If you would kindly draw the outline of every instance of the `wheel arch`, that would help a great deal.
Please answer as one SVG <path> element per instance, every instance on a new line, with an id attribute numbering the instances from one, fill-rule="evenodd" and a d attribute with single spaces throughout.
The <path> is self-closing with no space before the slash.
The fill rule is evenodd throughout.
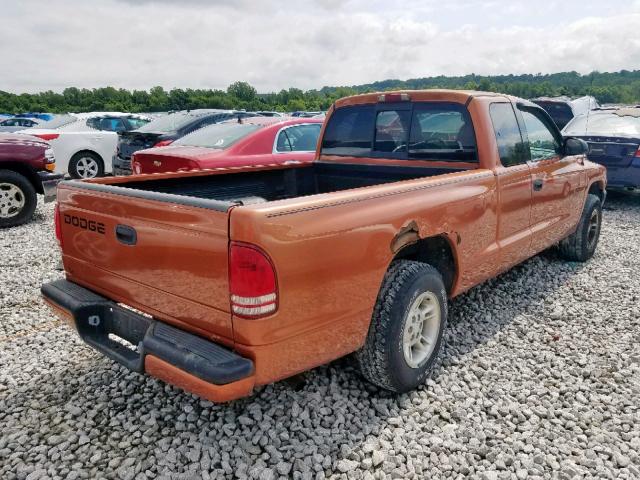
<path id="1" fill-rule="evenodd" d="M 606 197 L 605 185 L 603 180 L 595 180 L 589 187 L 587 194 L 593 194 L 599 197 L 602 204 L 603 203 Z"/>
<path id="2" fill-rule="evenodd" d="M 429 264 L 435 268 L 441 274 L 448 295 L 451 295 L 457 282 L 459 269 L 458 264 L 457 251 L 454 244 L 448 235 L 444 234 L 440 234 L 432 236 L 425 237 L 404 245 L 398 250 L 397 250 L 391 262 L 402 259 L 413 260 Z"/>
<path id="3" fill-rule="evenodd" d="M 69 157 L 71 163 L 71 160 L 75 157 L 80 154 L 85 154 L 87 153 L 95 155 L 99 158 L 103 165 L 104 167 L 105 165 L 105 161 L 102 155 L 96 151 L 87 148 L 83 148 L 76 151 Z"/>

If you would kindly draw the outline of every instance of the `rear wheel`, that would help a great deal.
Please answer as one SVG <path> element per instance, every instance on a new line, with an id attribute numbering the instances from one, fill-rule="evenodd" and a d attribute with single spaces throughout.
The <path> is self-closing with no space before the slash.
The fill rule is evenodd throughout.
<path id="1" fill-rule="evenodd" d="M 591 258 L 594 254 L 598 243 L 601 227 L 602 215 L 602 206 L 599 197 L 589 193 L 586 200 L 581 218 L 575 231 L 559 243 L 559 249 L 562 256 L 567 260 L 584 262 Z"/>
<path id="2" fill-rule="evenodd" d="M 367 380 L 383 388 L 396 392 L 405 392 L 413 389 L 424 382 L 440 352 L 447 320 L 447 297 L 442 277 L 434 267 L 424 263 L 405 260 L 401 260 L 393 263 L 386 275 L 377 300 L 365 346 L 355 354 L 362 373 Z"/>
<path id="3" fill-rule="evenodd" d="M 8 170 L 0 170 L 0 227 L 10 227 L 19 225 L 28 221 L 32 216 L 35 210 L 37 203 L 37 195 L 33 186 L 27 178 L 16 172 Z"/>
<path id="4" fill-rule="evenodd" d="M 94 178 L 104 176 L 104 165 L 100 156 L 92 152 L 79 152 L 72 157 L 69 164 L 69 173 L 72 177 L 78 179 L 85 178 Z"/>

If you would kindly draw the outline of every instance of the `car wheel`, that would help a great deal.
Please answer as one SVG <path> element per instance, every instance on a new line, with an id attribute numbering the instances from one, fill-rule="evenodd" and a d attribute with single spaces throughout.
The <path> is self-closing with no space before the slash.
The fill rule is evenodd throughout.
<path id="1" fill-rule="evenodd" d="M 6 170 L 0 170 L 0 227 L 10 227 L 20 225 L 30 220 L 35 210 L 37 203 L 37 195 L 33 186 L 27 178 L 17 172 Z"/>
<path id="2" fill-rule="evenodd" d="M 598 243 L 601 228 L 602 216 L 602 205 L 598 196 L 589 193 L 586 199 L 582 215 L 575 231 L 559 243 L 560 253 L 566 260 L 584 262 L 591 258 L 594 254 Z"/>
<path id="3" fill-rule="evenodd" d="M 79 179 L 83 179 L 100 177 L 104 175 L 104 165 L 100 156 L 92 152 L 79 152 L 72 157 L 69 164 L 69 174 L 74 178 Z"/>
<path id="4" fill-rule="evenodd" d="M 432 265 L 414 261 L 401 260 L 393 263 L 386 275 L 375 306 L 367 338 L 364 347 L 355 354 L 363 376 L 372 383 L 391 391 L 400 393 L 412 390 L 424 382 L 440 352 L 447 320 L 447 295 L 441 275 Z"/>

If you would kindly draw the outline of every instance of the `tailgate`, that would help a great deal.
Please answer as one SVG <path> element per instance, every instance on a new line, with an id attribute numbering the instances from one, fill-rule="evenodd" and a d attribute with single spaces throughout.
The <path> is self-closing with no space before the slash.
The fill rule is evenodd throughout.
<path id="1" fill-rule="evenodd" d="M 137 190 L 88 183 L 64 182 L 58 190 L 63 260 L 68 279 L 116 301 L 136 308 L 155 317 L 215 339 L 231 342 L 233 337 L 229 301 L 228 274 L 228 212 L 223 208 L 216 209 L 192 205 L 185 201 L 164 201 L 136 196 Z"/>

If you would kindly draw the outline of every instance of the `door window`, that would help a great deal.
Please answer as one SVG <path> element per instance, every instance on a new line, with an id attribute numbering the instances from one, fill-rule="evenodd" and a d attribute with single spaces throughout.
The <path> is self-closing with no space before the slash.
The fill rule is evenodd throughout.
<path id="1" fill-rule="evenodd" d="M 289 127 L 283 130 L 278 134 L 278 138 L 276 144 L 276 151 L 280 153 L 293 152 L 310 152 L 315 151 L 321 127 L 321 124 L 307 124 Z"/>
<path id="2" fill-rule="evenodd" d="M 528 159 L 514 110 L 510 103 L 492 103 L 489 110 L 495 135 L 500 159 L 503 166 L 508 167 L 525 163 Z"/>
<path id="3" fill-rule="evenodd" d="M 530 152 L 530 157 L 532 161 L 537 161 L 549 159 L 557 157 L 560 151 L 560 143 L 551 130 L 541 119 L 536 111 L 521 108 L 521 112 L 527 132 Z"/>

